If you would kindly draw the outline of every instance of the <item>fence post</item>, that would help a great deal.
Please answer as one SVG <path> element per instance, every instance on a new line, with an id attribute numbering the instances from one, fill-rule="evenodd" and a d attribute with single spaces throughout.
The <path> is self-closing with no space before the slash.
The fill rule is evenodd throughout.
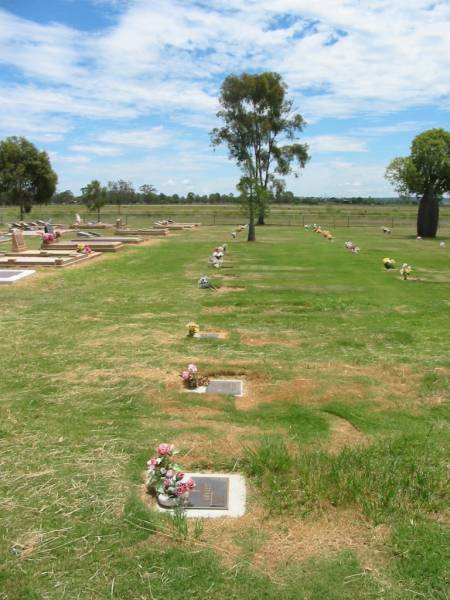
<path id="1" fill-rule="evenodd" d="M 347 227 L 351 226 L 350 225 L 350 217 L 351 216 L 347 215 Z"/>

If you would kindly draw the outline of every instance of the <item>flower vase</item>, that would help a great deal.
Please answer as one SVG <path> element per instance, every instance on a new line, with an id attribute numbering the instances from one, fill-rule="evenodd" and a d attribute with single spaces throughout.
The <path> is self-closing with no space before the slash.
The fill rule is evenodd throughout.
<path id="1" fill-rule="evenodd" d="M 187 380 L 188 388 L 192 390 L 192 389 L 196 389 L 198 386 L 197 382 L 197 378 L 196 377 L 191 379 Z"/>
<path id="2" fill-rule="evenodd" d="M 171 497 L 166 494 L 160 493 L 157 496 L 157 501 L 160 506 L 164 508 L 172 508 L 183 507 L 187 502 L 189 496 L 189 492 L 187 492 L 182 495 L 177 497 Z"/>

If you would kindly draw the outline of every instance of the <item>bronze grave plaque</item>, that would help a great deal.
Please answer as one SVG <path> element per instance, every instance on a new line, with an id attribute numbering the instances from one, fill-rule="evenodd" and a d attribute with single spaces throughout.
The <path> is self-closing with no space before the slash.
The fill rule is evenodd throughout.
<path id="1" fill-rule="evenodd" d="M 229 477 L 198 476 L 193 477 L 197 487 L 189 493 L 189 498 L 185 508 L 198 509 L 213 509 L 228 510 L 229 481 Z"/>

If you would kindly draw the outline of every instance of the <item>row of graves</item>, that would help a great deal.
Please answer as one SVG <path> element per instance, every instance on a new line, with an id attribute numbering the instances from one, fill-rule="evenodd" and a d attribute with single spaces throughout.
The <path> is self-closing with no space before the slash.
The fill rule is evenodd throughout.
<path id="1" fill-rule="evenodd" d="M 11 243 L 11 250 L 0 248 L 0 284 L 11 284 L 35 274 L 34 267 L 44 267 L 63 268 L 94 259 L 104 253 L 116 253 L 131 244 L 140 244 L 146 241 L 149 237 L 169 235 L 171 228 L 163 226 L 164 221 L 151 229 L 130 229 L 118 218 L 115 227 L 102 223 L 88 224 L 87 231 L 78 226 L 82 224 L 78 214 L 76 223 L 68 229 L 61 225 L 54 225 L 50 222 L 38 221 L 26 225 L 28 229 L 23 228 L 22 223 L 13 223 L 9 231 L 4 234 L 0 235 L 0 243 L 4 244 Z M 24 236 L 29 235 L 40 237 L 41 245 L 40 249 L 28 249 Z M 176 224 L 178 230 L 186 228 L 191 229 L 201 224 Z M 112 227 L 113 235 L 103 235 L 97 230 Z"/>
<path id="2" fill-rule="evenodd" d="M 398 270 L 398 272 L 402 280 L 420 281 L 420 279 L 412 274 L 414 270 L 412 266 L 406 262 L 402 262 Z M 312 231 L 321 235 L 326 239 L 333 242 L 334 238 L 333 234 L 329 231 L 316 224 L 304 225 L 305 231 Z M 382 262 L 383 266 L 386 271 L 396 271 L 397 267 L 397 260 L 391 257 L 383 257 Z M 344 248 L 349 252 L 355 254 L 359 254 L 361 250 L 360 246 L 355 243 L 351 240 L 344 241 Z M 382 226 L 380 229 L 383 235 L 391 235 L 392 229 L 386 226 Z M 443 240 L 439 244 L 440 249 L 444 249 L 447 246 Z M 415 239 L 419 242 L 423 239 L 418 235 Z"/>
<path id="3" fill-rule="evenodd" d="M 151 501 L 151 508 L 173 515 L 182 515 L 189 518 L 242 517 L 246 510 L 246 487 L 245 478 L 238 473 L 198 472 L 185 472 L 182 465 L 177 460 L 178 452 L 172 443 L 161 443 L 155 449 L 155 453 L 147 462 L 146 487 L 148 494 L 155 500 Z M 180 373 L 183 388 L 186 393 L 239 398 L 244 396 L 244 383 L 241 379 L 213 378 L 203 375 L 195 364 L 191 363 Z M 198 342 L 203 340 L 219 342 L 227 338 L 225 333 L 214 331 L 202 331 L 197 323 L 191 322 L 186 325 L 187 331 L 187 339 Z M 227 255 L 227 243 L 214 249 L 208 260 L 209 265 L 215 269 L 221 268 Z M 200 289 L 216 289 L 209 277 L 204 274 L 199 280 L 198 285 Z M 235 240 L 236 231 L 231 234 Z"/>

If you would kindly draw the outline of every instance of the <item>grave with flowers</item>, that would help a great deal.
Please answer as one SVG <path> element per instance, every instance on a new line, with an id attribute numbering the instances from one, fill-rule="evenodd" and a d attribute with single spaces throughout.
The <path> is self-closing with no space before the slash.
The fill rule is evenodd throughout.
<path id="1" fill-rule="evenodd" d="M 221 339 L 225 336 L 221 333 L 217 332 L 204 332 L 200 331 L 200 327 L 196 322 L 191 322 L 186 325 L 187 333 L 187 337 L 198 339 Z"/>
<path id="2" fill-rule="evenodd" d="M 194 364 L 189 364 L 187 368 L 180 373 L 180 376 L 183 381 L 185 388 L 190 392 L 201 394 L 216 394 L 229 396 L 242 397 L 244 394 L 243 380 L 233 379 L 210 379 L 207 377 L 200 374 L 196 365 Z"/>
<path id="3" fill-rule="evenodd" d="M 188 517 L 221 517 L 225 516 L 236 517 L 242 516 L 245 512 L 246 491 L 244 478 L 238 474 L 214 473 L 184 473 L 174 459 L 178 452 L 172 444 L 162 443 L 156 449 L 156 455 L 147 462 L 147 470 L 146 485 L 148 493 L 156 497 L 158 512 L 173 512 L 180 509 Z"/>

